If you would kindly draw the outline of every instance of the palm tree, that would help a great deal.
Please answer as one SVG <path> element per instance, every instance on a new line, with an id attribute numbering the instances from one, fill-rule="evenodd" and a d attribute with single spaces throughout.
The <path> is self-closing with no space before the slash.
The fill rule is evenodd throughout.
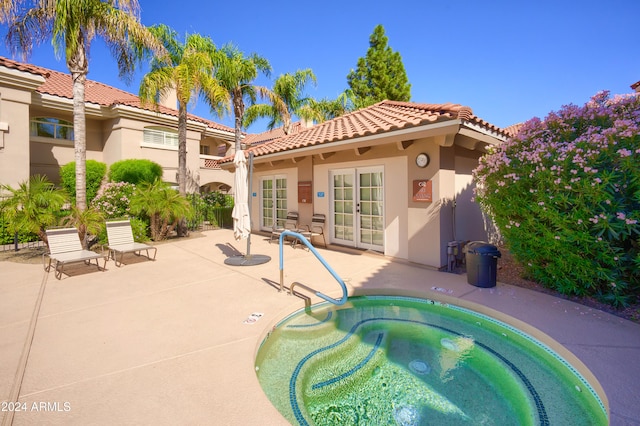
<path id="1" fill-rule="evenodd" d="M 5 23 L 9 21 L 15 13 L 17 9 L 17 6 L 15 0 L 0 0 L 0 22 Z"/>
<path id="2" fill-rule="evenodd" d="M 81 210 L 87 209 L 86 190 L 86 133 L 85 110 L 85 86 L 88 70 L 89 49 L 94 37 L 101 37 L 116 57 L 121 78 L 131 76 L 136 63 L 146 49 L 162 52 L 162 46 L 139 20 L 139 5 L 137 0 L 47 0 L 2 0 L 0 8 L 0 21 L 9 23 L 7 43 L 15 52 L 21 52 L 25 58 L 31 53 L 33 46 L 51 38 L 57 55 L 63 54 L 72 77 L 73 85 L 74 142 L 75 150 L 76 176 L 76 205 Z"/>
<path id="3" fill-rule="evenodd" d="M 286 73 L 279 76 L 274 83 L 273 92 L 276 96 L 271 98 L 273 101 L 269 104 L 258 104 L 250 106 L 247 110 L 244 119 L 245 126 L 249 126 L 259 118 L 268 117 L 270 121 L 267 128 L 272 129 L 281 123 L 285 135 L 290 134 L 292 122 L 292 116 L 295 115 L 308 120 L 318 120 L 320 117 L 319 110 L 312 107 L 314 100 L 303 96 L 304 88 L 310 81 L 316 84 L 316 76 L 310 68 L 304 70 L 299 70 L 292 74 Z"/>
<path id="4" fill-rule="evenodd" d="M 338 117 L 353 110 L 352 105 L 353 105 L 344 93 L 334 100 L 326 98 L 320 100 L 310 99 L 309 103 L 306 107 L 312 112 L 308 115 L 315 121 L 319 123 Z"/>
<path id="5" fill-rule="evenodd" d="M 235 130 L 235 152 L 241 150 L 242 122 L 245 111 L 245 99 L 254 104 L 258 96 L 275 100 L 274 94 L 268 88 L 251 84 L 258 76 L 258 71 L 269 77 L 271 70 L 271 66 L 267 60 L 254 53 L 247 57 L 234 45 L 227 44 L 213 55 L 215 77 L 220 85 L 229 93 L 233 107 Z M 217 105 L 213 101 L 209 100 L 210 105 Z"/>
<path id="6" fill-rule="evenodd" d="M 10 193 L 9 197 L 0 203 L 0 207 L 8 219 L 10 232 L 24 232 L 37 234 L 42 241 L 48 243 L 45 230 L 49 227 L 56 224 L 57 220 L 56 213 L 60 211 L 66 201 L 66 194 L 63 190 L 57 189 L 45 176 L 34 175 L 27 181 L 21 183 L 15 189 L 8 185 L 4 185 L 0 188 Z"/>
<path id="7" fill-rule="evenodd" d="M 63 225 L 76 227 L 79 231 L 79 236 L 84 248 L 88 248 L 89 244 L 86 234 L 90 233 L 96 236 L 99 234 L 104 226 L 105 217 L 100 211 L 93 207 L 90 207 L 85 210 L 81 210 L 76 206 L 72 206 L 69 213 L 62 221 Z"/>
<path id="8" fill-rule="evenodd" d="M 221 87 L 213 77 L 213 64 L 212 59 L 216 50 L 214 43 L 210 38 L 195 34 L 187 35 L 184 43 L 179 42 L 177 33 L 165 25 L 158 25 L 150 28 L 151 32 L 158 38 L 168 52 L 167 56 L 156 57 L 152 59 L 150 72 L 144 76 L 139 89 L 139 96 L 143 102 L 151 102 L 156 106 L 161 96 L 175 89 L 178 102 L 178 186 L 180 195 L 186 195 L 186 181 L 187 177 L 186 154 L 187 108 L 190 102 L 194 101 L 201 94 L 205 94 L 212 107 L 218 109 L 224 105 L 228 105 L 229 96 L 227 91 Z"/>
<path id="9" fill-rule="evenodd" d="M 179 194 L 179 192 L 173 189 L 166 183 L 159 179 L 152 183 L 143 183 L 137 187 L 134 194 L 131 199 L 130 206 L 131 212 L 135 214 L 145 214 L 149 216 L 150 220 L 150 224 L 151 238 L 155 241 L 159 241 L 165 239 L 168 233 L 172 231 L 178 223 L 181 218 L 191 215 L 192 211 L 191 206 L 186 197 Z"/>

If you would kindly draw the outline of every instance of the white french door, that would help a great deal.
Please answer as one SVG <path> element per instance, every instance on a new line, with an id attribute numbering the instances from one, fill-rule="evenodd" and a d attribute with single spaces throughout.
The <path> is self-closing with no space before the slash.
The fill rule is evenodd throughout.
<path id="1" fill-rule="evenodd" d="M 261 228 L 264 230 L 272 229 L 275 223 L 282 225 L 286 219 L 287 209 L 287 180 L 285 176 L 267 176 L 260 179 L 260 218 Z"/>
<path id="2" fill-rule="evenodd" d="M 334 170 L 330 172 L 332 197 L 331 201 L 332 229 L 332 240 L 336 243 L 359 248 L 366 248 L 379 251 L 384 251 L 384 170 L 382 166 L 376 167 L 357 168 Z"/>

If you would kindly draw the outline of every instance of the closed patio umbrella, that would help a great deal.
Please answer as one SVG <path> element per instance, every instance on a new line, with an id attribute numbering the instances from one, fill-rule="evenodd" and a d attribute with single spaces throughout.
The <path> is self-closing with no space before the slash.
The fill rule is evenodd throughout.
<path id="1" fill-rule="evenodd" d="M 249 165 L 247 165 L 247 161 L 244 150 L 238 150 L 234 157 L 234 163 L 236 167 L 234 179 L 234 207 L 232 213 L 234 228 L 234 236 L 236 240 L 247 239 L 247 249 L 245 255 L 230 256 L 225 260 L 225 264 L 237 266 L 248 266 L 260 264 L 268 262 L 271 258 L 265 255 L 250 255 L 251 225 L 250 210 L 251 190 L 251 171 L 252 167 L 253 153 L 249 151 Z"/>
<path id="2" fill-rule="evenodd" d="M 234 206 L 232 213 L 235 240 L 239 240 L 248 238 L 251 231 L 250 215 L 248 205 L 248 185 L 247 178 L 248 178 L 247 163 L 245 153 L 242 149 L 235 153 L 234 162 L 236 167 L 235 171 L 234 182 L 235 187 Z"/>

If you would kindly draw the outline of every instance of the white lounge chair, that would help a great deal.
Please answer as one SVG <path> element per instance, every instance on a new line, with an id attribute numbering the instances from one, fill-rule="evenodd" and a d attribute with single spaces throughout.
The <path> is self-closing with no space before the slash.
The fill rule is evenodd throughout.
<path id="1" fill-rule="evenodd" d="M 46 230 L 49 252 L 42 255 L 45 271 L 50 272 L 51 264 L 54 261 L 55 275 L 56 279 L 61 279 L 63 271 L 65 265 L 69 263 L 85 262 L 88 265 L 95 258 L 98 269 L 104 271 L 106 266 L 107 256 L 88 250 L 83 249 L 81 243 L 78 232 L 76 228 L 63 228 Z M 100 268 L 99 261 L 100 257 L 104 259 L 104 266 Z"/>
<path id="2" fill-rule="evenodd" d="M 141 255 L 141 251 L 145 250 L 148 260 L 155 260 L 157 249 L 156 247 L 142 243 L 135 242 L 129 219 L 128 220 L 112 221 L 106 222 L 106 226 L 108 239 L 108 252 L 109 257 L 113 258 L 117 267 L 120 267 L 125 253 L 133 253 L 139 256 Z M 154 250 L 153 258 L 150 257 L 149 250 Z"/>

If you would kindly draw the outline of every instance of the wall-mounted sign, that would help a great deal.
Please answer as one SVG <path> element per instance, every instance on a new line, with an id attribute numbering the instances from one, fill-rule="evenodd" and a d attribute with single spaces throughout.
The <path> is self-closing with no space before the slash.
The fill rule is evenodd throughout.
<path id="1" fill-rule="evenodd" d="M 252 195 L 252 197 L 257 197 L 257 193 L 255 192 L 253 192 Z"/>
<path id="2" fill-rule="evenodd" d="M 323 198 L 325 197 L 325 193 L 323 192 L 318 192 L 317 195 L 318 198 Z"/>
<path id="3" fill-rule="evenodd" d="M 312 203 L 312 181 L 305 181 L 303 182 L 298 182 L 298 203 Z"/>
<path id="4" fill-rule="evenodd" d="M 413 202 L 432 202 L 432 180 L 413 180 Z"/>

